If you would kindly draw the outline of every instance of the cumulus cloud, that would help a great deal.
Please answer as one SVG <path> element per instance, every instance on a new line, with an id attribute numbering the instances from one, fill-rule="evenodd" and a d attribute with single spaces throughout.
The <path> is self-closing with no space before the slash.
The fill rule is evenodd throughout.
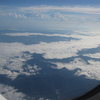
<path id="1" fill-rule="evenodd" d="M 25 18 L 27 17 L 23 14 L 12 13 L 8 13 L 8 16 L 11 16 L 17 18 Z"/>
<path id="2" fill-rule="evenodd" d="M 93 35 L 95 36 L 89 35 L 90 36 L 84 35 L 71 35 L 73 37 L 79 37 L 82 39 L 78 41 L 75 40 L 71 41 L 66 41 L 54 42 L 50 43 L 42 42 L 39 44 L 35 44 L 27 45 L 19 43 L 0 43 L 0 47 L 1 47 L 0 51 L 0 55 L 1 59 L 0 66 L 8 66 L 8 70 L 11 67 L 12 70 L 21 70 L 20 72 L 23 72 L 20 66 L 23 66 L 23 62 L 28 61 L 26 60 L 31 59 L 31 55 L 22 56 L 24 54 L 21 52 L 25 52 L 27 51 L 31 53 L 36 53 L 43 54 L 44 58 L 49 59 L 61 59 L 73 57 L 77 57 L 73 60 L 75 61 L 69 62 L 71 63 L 56 62 L 57 65 L 62 68 L 62 66 L 67 68 L 70 69 L 80 68 L 82 71 L 80 72 L 80 76 L 83 72 L 83 74 L 91 78 L 95 78 L 96 76 L 96 79 L 100 79 L 98 69 L 99 71 L 99 65 L 98 61 L 92 61 L 92 59 L 88 61 L 91 65 L 87 65 L 84 61 L 84 60 L 79 57 L 78 52 L 84 49 L 86 49 L 97 48 L 100 44 L 100 35 Z M 10 33 L 12 34 L 7 34 L 5 35 L 18 36 L 23 36 L 23 35 L 27 36 L 31 35 L 35 35 L 38 33 Z M 47 34 L 39 33 L 39 35 L 56 36 L 63 36 L 67 37 L 70 35 L 63 34 Z M 99 55 L 97 54 L 83 54 L 83 56 L 86 56 L 94 58 L 99 58 Z M 15 76 L 19 74 L 16 73 L 13 73 Z M 14 63 L 9 63 L 11 61 Z M 95 77 L 91 76 L 91 72 L 93 76 Z M 16 66 L 17 64 L 17 67 L 13 67 Z M 18 58 L 15 57 L 17 56 Z M 9 72 L 8 73 L 10 76 Z M 55 63 L 54 61 L 53 63 Z M 91 70 L 90 68 L 91 66 Z M 93 67 L 93 71 L 92 69 Z M 95 72 L 94 70 L 95 68 Z M 31 66 L 30 67 L 31 69 Z M 87 66 L 89 67 L 86 67 Z M 11 74 L 12 76 L 12 73 Z"/>
<path id="3" fill-rule="evenodd" d="M 6 99 L 1 95 L 0 94 L 0 99 L 3 100 L 8 100 Z"/>
<path id="4" fill-rule="evenodd" d="M 17 90 L 10 86 L 0 84 L 0 90 L 1 96 L 0 100 L 13 100 L 14 99 L 15 100 L 20 100 L 21 99 L 22 100 L 25 95 L 23 93 L 19 92 L 17 92 Z M 11 98 L 13 97 L 13 99 Z M 2 95 L 2 93 L 3 93 L 3 94 Z M 1 99 L 1 98 L 2 98 L 3 99 Z M 25 99 L 24 98 L 24 100 L 25 100 Z"/>
<path id="5" fill-rule="evenodd" d="M 80 27 L 80 31 L 73 31 L 73 34 L 58 34 L 38 33 L 12 33 L 0 34 L 0 36 L 7 36 L 11 38 L 9 39 L 16 37 L 21 37 L 21 39 L 27 37 L 35 36 L 38 37 L 42 36 L 45 37 L 47 36 L 49 38 L 57 36 L 58 37 L 73 38 L 77 38 L 80 40 L 76 40 L 72 39 L 71 41 L 53 41 L 51 42 L 41 41 L 38 43 L 25 45 L 24 43 L 16 41 L 12 41 L 11 43 L 5 42 L 0 42 L 0 73 L 1 77 L 4 75 L 8 76 L 6 78 L 11 82 L 15 82 L 19 75 L 25 75 L 26 77 L 39 75 L 42 69 L 42 64 L 58 70 L 68 69 L 68 73 L 70 71 L 75 71 L 74 76 L 79 77 L 84 75 L 86 80 L 87 78 L 90 79 L 99 80 L 100 82 L 100 52 L 98 48 L 100 45 L 100 32 L 99 28 L 100 24 L 98 20 L 99 20 L 100 8 L 91 7 L 69 6 L 40 6 L 36 6 L 32 7 L 20 7 L 12 9 L 11 8 L 7 9 L 0 10 L 0 16 L 15 17 L 16 19 L 23 19 L 23 21 L 28 20 L 26 23 L 29 21 L 29 25 L 32 21 L 32 25 L 38 18 L 38 22 L 41 20 L 43 26 L 47 20 L 47 24 L 45 26 L 49 24 L 53 27 L 57 25 L 62 29 L 63 26 L 66 30 L 66 27 L 70 27 L 74 30 L 75 27 L 79 27 L 83 25 L 82 29 L 83 28 L 87 28 L 89 30 L 89 26 L 91 30 L 95 27 L 95 30 L 93 31 L 82 31 Z M 13 98 L 15 100 L 20 99 L 24 97 L 24 94 L 21 93 L 15 89 L 9 86 L 4 86 L 0 84 L 0 92 L 3 92 L 5 97 L 6 97 L 10 100 L 12 100 L 12 99 L 13 95 L 15 98 Z M 41 65 L 39 67 L 38 61 L 40 61 Z M 2 90 L 2 87 L 6 87 L 4 88 Z M 92 49 L 92 53 L 90 52 Z M 39 99 L 43 99 L 42 97 Z M 42 20 L 41 19 L 44 19 L 44 21 Z M 34 40 L 33 37 L 32 40 Z M 85 52 L 88 51 L 87 53 Z M 38 59 L 41 58 L 40 60 Z"/>
<path id="6" fill-rule="evenodd" d="M 73 79 L 75 78 L 74 82 L 77 83 L 76 78 L 77 77 L 85 76 L 85 80 L 92 80 L 100 81 L 100 71 L 99 73 L 100 67 L 100 52 L 98 48 L 99 48 L 100 44 L 100 34 L 94 34 L 94 32 L 89 34 L 87 31 L 87 33 L 83 32 L 79 32 L 79 34 L 76 33 L 78 33 L 77 30 L 75 34 L 55 34 L 37 33 L 11 33 L 1 34 L 0 36 L 4 35 L 5 36 L 11 36 L 12 38 L 18 36 L 20 37 L 25 36 L 22 38 L 29 36 L 34 36 L 38 34 L 38 37 L 42 35 L 43 36 L 47 36 L 51 38 L 51 36 L 70 37 L 76 38 L 80 38 L 80 40 L 64 41 L 59 41 L 47 43 L 48 42 L 41 42 L 37 44 L 31 44 L 27 45 L 20 43 L 17 42 L 7 43 L 0 42 L 0 73 L 1 77 L 5 78 L 6 80 L 10 81 L 12 86 L 6 86 L 5 81 L 5 80 L 0 83 L 3 83 L 4 81 L 4 84 L 0 84 L 0 93 L 5 93 L 3 94 L 8 100 L 12 100 L 14 97 L 14 100 L 22 99 L 26 97 L 27 95 L 28 94 L 23 91 L 20 90 L 24 89 L 20 87 L 16 87 L 16 84 L 14 82 L 18 81 L 20 84 L 20 78 L 22 83 L 23 81 L 23 79 L 19 77 L 24 74 L 26 82 L 30 80 L 30 76 L 31 78 L 38 77 L 36 76 L 42 77 L 41 75 L 42 71 L 44 74 L 47 73 L 47 77 L 48 75 L 52 75 L 54 73 L 43 72 L 46 71 L 50 66 L 50 71 L 52 68 L 55 74 L 56 71 L 58 76 L 60 70 L 62 73 L 64 70 L 65 69 L 69 71 L 64 74 L 68 79 L 67 82 L 71 82 L 72 81 L 71 77 L 75 76 Z M 81 89 L 82 90 L 81 93 L 82 93 L 88 90 L 86 89 L 90 89 L 93 88 L 96 84 L 97 86 L 98 82 L 96 83 L 90 81 L 90 84 L 89 82 L 85 83 L 84 88 L 85 86 L 85 91 L 84 90 L 81 86 L 76 86 L 77 85 L 78 84 L 74 84 L 71 86 L 75 85 L 75 86 L 74 88 L 68 86 L 67 92 L 71 94 L 71 98 L 72 96 L 73 95 L 69 92 L 68 91 L 76 91 L 77 89 Z M 79 95 L 77 91 L 76 93 L 74 96 Z M 72 71 L 72 72 L 70 75 L 70 71 Z M 12 85 L 12 83 L 15 84 L 15 85 Z M 41 95 L 40 100 L 41 98 L 43 99 Z M 67 74 L 70 76 L 66 76 Z M 43 82 L 46 81 L 45 79 Z M 44 66 L 45 64 L 46 66 L 46 67 Z M 81 81 L 80 85 L 82 83 Z M 19 90 L 19 91 L 17 90 L 18 88 Z M 28 98 L 24 99 L 27 100 L 27 99 Z M 73 74 L 74 72 L 74 75 L 72 75 Z M 6 74 L 6 79 L 5 77 Z M 1 88 L 4 87 L 3 89 Z M 91 51 L 92 49 L 92 53 Z"/>

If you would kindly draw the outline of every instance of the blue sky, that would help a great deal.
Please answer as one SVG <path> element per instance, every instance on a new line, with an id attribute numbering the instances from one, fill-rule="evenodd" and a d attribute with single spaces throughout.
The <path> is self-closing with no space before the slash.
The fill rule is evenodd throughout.
<path id="1" fill-rule="evenodd" d="M 39 5 L 95 5 L 93 6 L 97 5 L 95 6 L 100 5 L 100 0 L 0 0 L 0 5 L 8 5 L 21 6 L 26 6 Z"/>
<path id="2" fill-rule="evenodd" d="M 94 31 L 99 31 L 100 22 L 100 10 L 99 6 L 100 4 L 100 0 L 0 0 L 0 30 L 23 30 L 27 31 L 31 30 L 33 31 L 37 30 L 41 31 L 42 30 L 75 30 Z"/>

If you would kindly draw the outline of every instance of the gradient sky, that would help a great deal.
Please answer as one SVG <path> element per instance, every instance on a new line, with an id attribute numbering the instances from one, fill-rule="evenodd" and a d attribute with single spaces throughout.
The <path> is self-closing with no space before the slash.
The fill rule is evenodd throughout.
<path id="1" fill-rule="evenodd" d="M 95 6 L 100 5 L 100 0 L 0 0 L 0 5 L 8 5 L 21 6 L 27 6 L 40 5 L 94 5 Z"/>
<path id="2" fill-rule="evenodd" d="M 0 0 L 0 30 L 23 30 L 27 31 L 32 30 L 32 31 L 37 30 L 39 31 L 44 30 L 71 30 L 78 31 L 76 30 L 87 31 L 99 31 L 100 21 L 100 9 L 99 4 L 100 6 L 100 0 Z"/>

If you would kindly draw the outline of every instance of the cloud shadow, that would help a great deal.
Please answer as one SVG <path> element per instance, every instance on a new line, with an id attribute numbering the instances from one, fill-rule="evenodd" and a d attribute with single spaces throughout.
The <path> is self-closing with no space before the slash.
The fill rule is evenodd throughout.
<path id="1" fill-rule="evenodd" d="M 67 37 L 57 36 L 51 36 L 41 35 L 37 35 L 23 36 L 12 36 L 4 35 L 0 35 L 0 42 L 8 43 L 12 43 L 17 42 L 22 43 L 27 45 L 34 44 L 39 44 L 41 42 L 47 42 L 48 43 L 53 42 L 66 41 L 77 40 L 81 40 L 78 38 Z"/>
<path id="2" fill-rule="evenodd" d="M 0 84 L 2 84 L 14 87 L 17 91 L 17 92 L 21 92 L 25 94 L 26 94 L 26 96 L 27 100 L 39 100 L 37 99 L 44 97 L 42 98 L 53 100 L 69 100 L 73 98 L 81 95 L 85 93 L 94 87 L 98 84 L 100 83 L 100 81 L 95 80 L 91 79 L 87 79 L 84 75 L 78 76 L 75 75 L 76 72 L 81 69 L 69 70 L 65 68 L 59 69 L 57 69 L 57 64 L 53 64 L 52 60 L 44 58 L 43 55 L 44 54 L 38 54 L 34 53 L 33 55 L 32 53 L 32 58 L 26 61 L 25 64 L 24 66 L 23 64 L 23 69 L 26 73 L 30 73 L 29 65 L 33 67 L 34 70 L 35 68 L 34 69 L 35 64 L 38 68 L 42 69 L 37 72 L 36 70 L 36 74 L 27 75 L 23 74 L 18 75 L 15 79 L 12 80 L 11 78 L 5 75 L 0 75 Z M 28 53 L 27 51 L 26 53 Z M 56 59 L 55 60 L 56 62 Z"/>

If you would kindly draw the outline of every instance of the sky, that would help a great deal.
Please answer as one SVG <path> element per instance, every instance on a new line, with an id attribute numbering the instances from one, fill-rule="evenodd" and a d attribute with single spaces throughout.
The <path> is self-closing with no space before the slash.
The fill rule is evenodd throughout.
<path id="1" fill-rule="evenodd" d="M 98 0 L 0 0 L 0 30 L 10 30 L 17 31 L 15 30 L 22 31 L 34 31 L 53 30 L 51 31 L 58 30 L 69 30 L 78 31 L 99 31 L 100 22 L 100 9 L 99 4 L 100 6 L 100 1 Z"/>
<path id="2" fill-rule="evenodd" d="M 91 89 L 96 85 L 100 84 L 100 0 L 0 0 L 0 79 L 3 81 L 0 81 L 0 94 L 3 94 L 9 100 L 19 100 L 28 99 L 27 96 L 33 99 L 35 97 L 39 96 L 37 100 L 42 100 L 51 98 L 55 97 L 60 98 L 59 94 L 68 98 L 72 99 L 74 97 L 86 92 Z M 43 94 L 39 91 L 43 89 L 44 90 Z M 45 99 L 45 93 L 49 94 Z M 31 91 L 26 92 L 30 87 Z M 27 85 L 28 81 L 29 83 L 28 87 Z M 37 84 L 31 84 L 35 82 Z M 51 94 L 52 90 L 54 94 Z M 46 92 L 48 88 L 48 93 Z M 74 93 L 70 91 L 75 91 Z M 46 75 L 46 78 L 43 76 Z M 5 34 L 2 32 L 6 32 Z M 23 82 L 25 83 L 23 86 Z M 25 75 L 25 77 L 22 76 Z M 56 92 L 56 97 L 55 95 Z"/>
<path id="3" fill-rule="evenodd" d="M 99 5 L 100 1 L 98 0 L 8 0 L 10 1 L 6 0 L 0 0 L 1 4 L 0 2 L 0 5 L 7 5 L 20 6 L 27 6 L 40 5 L 85 5 L 83 6 L 87 5 L 91 5 L 95 6 L 100 5 L 100 3 Z"/>

